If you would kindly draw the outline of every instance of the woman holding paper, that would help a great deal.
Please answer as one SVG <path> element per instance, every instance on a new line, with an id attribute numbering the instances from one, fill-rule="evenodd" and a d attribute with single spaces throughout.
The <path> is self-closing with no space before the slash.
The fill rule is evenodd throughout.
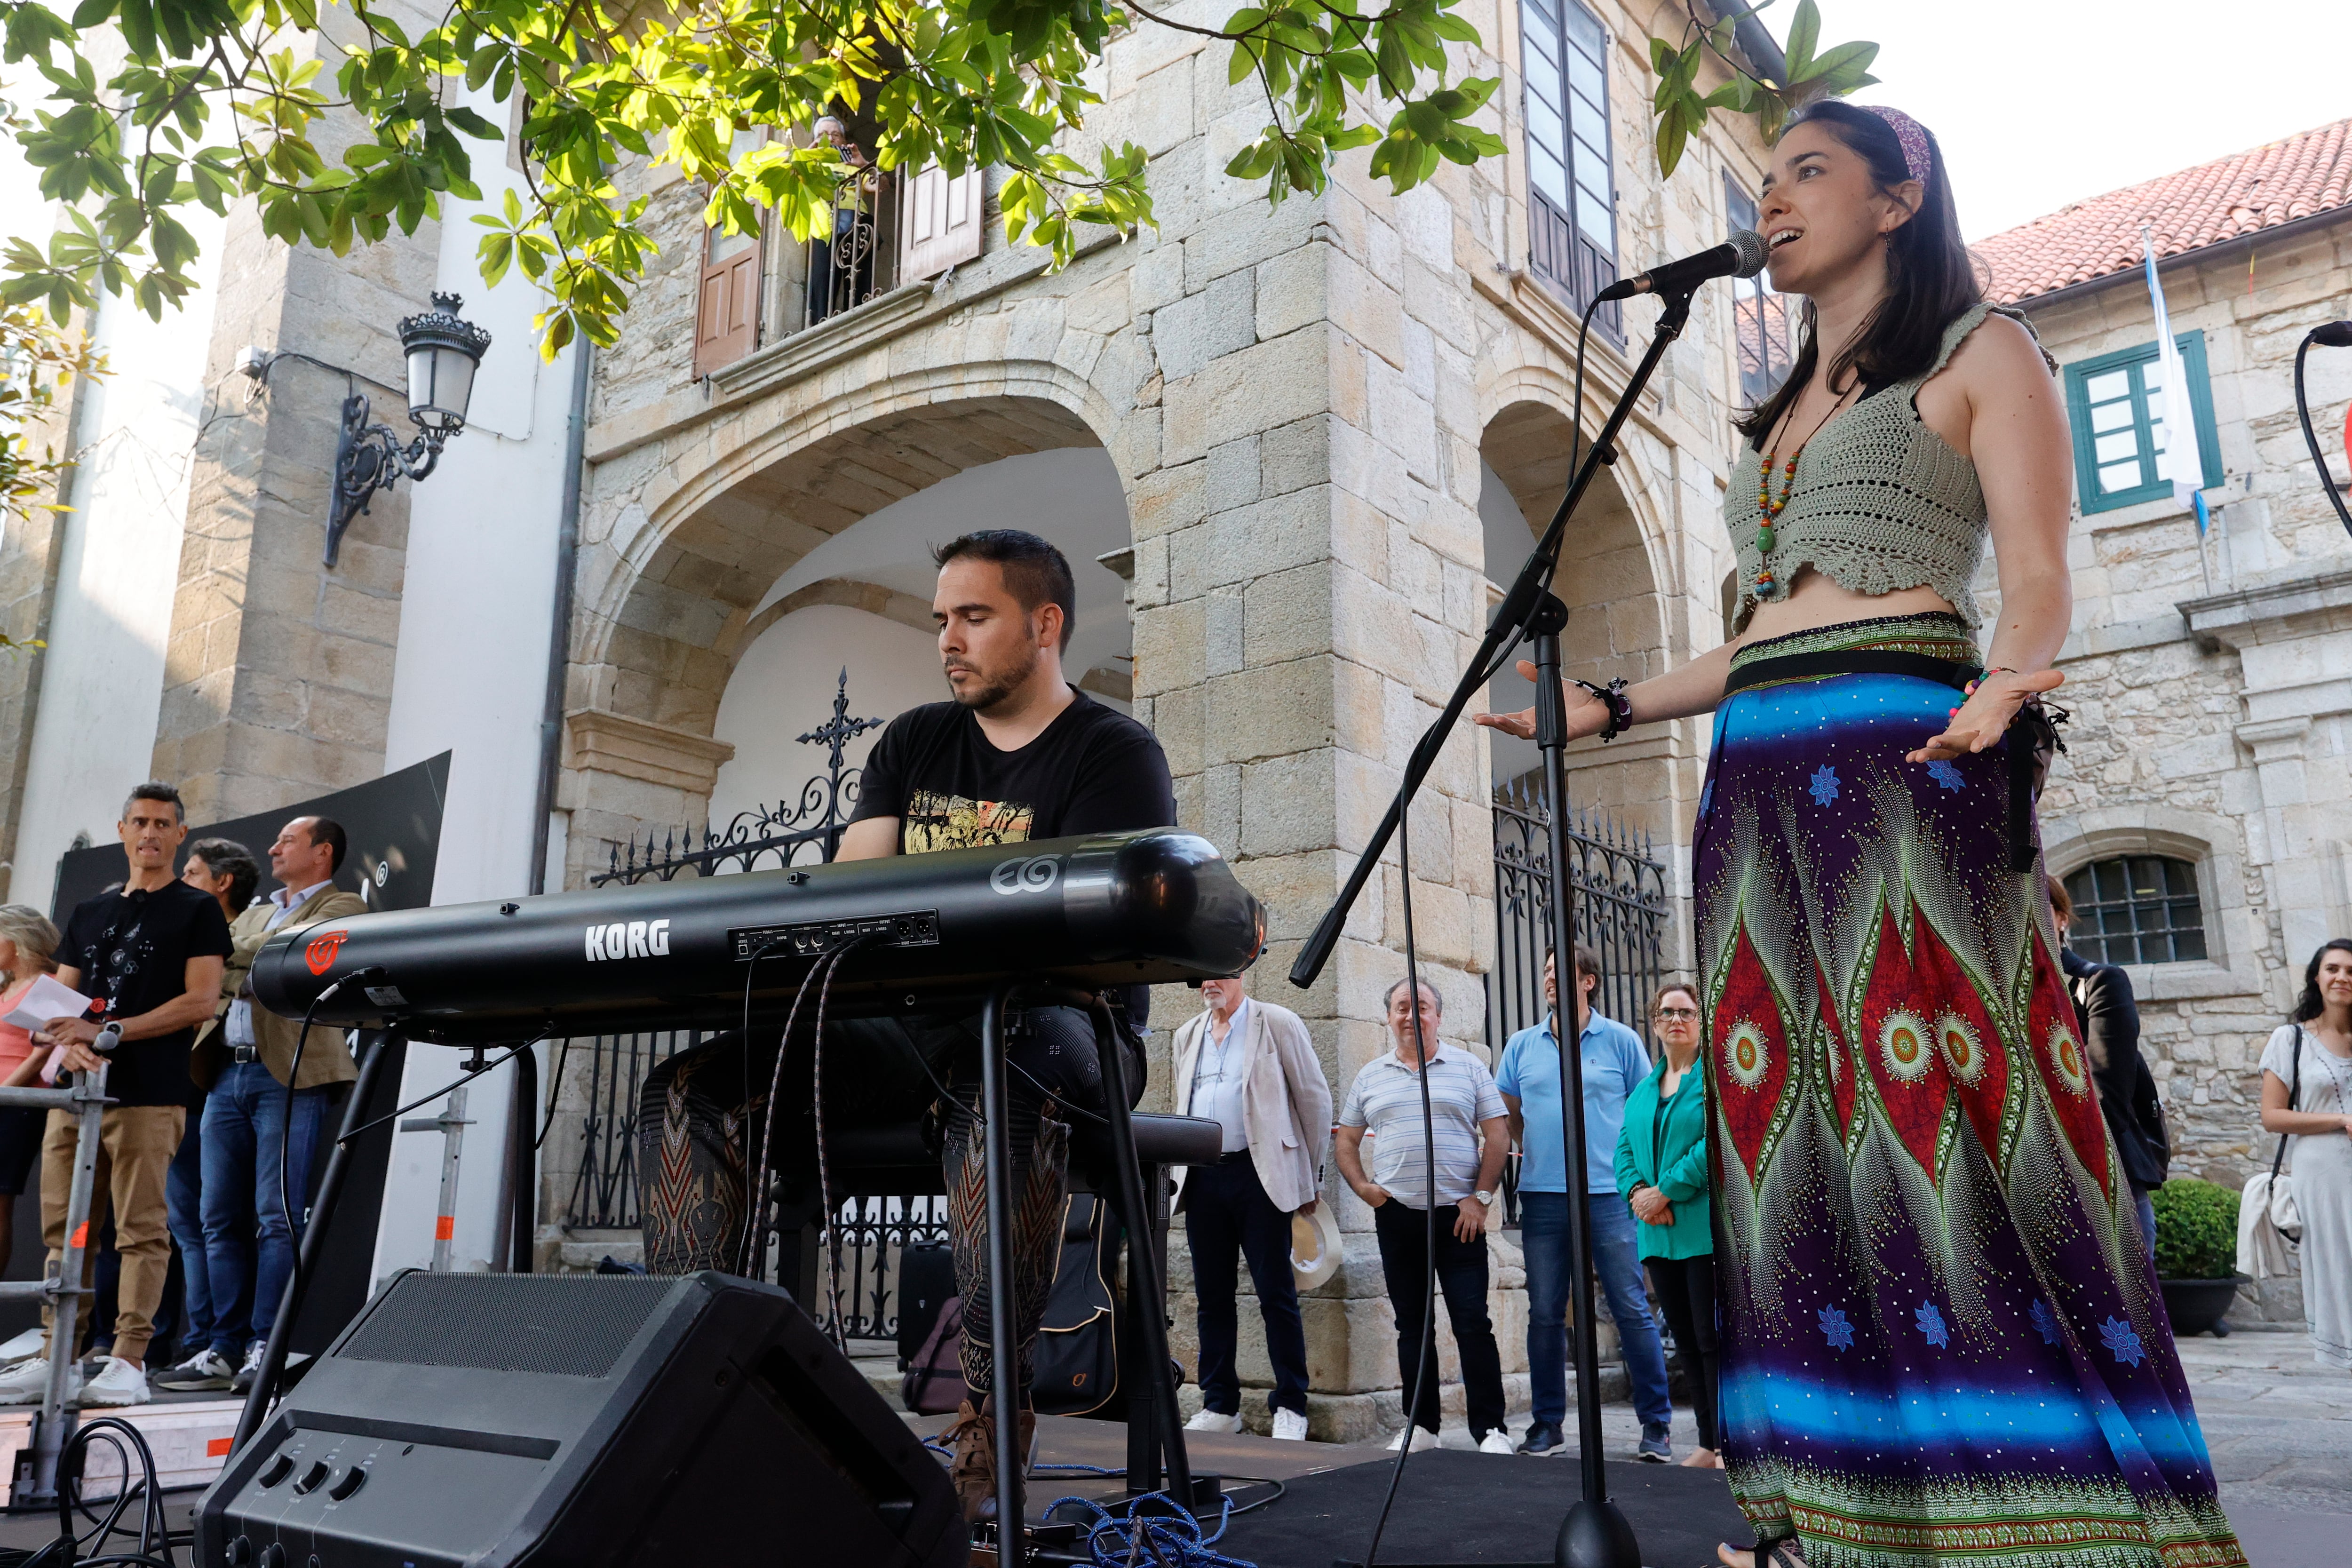
<path id="1" fill-rule="evenodd" d="M 61 936 L 55 925 L 38 910 L 26 905 L 0 905 L 0 1018 L 15 1009 L 37 979 L 54 968 L 50 958 Z M 0 1267 L 12 1253 L 15 1198 L 22 1193 L 43 1137 L 45 1112 L 31 1108 L 0 1107 Z M 47 1051 L 37 1052 L 28 1030 L 0 1021 L 0 1080 L 12 1085 L 30 1079 L 31 1068 Z"/>

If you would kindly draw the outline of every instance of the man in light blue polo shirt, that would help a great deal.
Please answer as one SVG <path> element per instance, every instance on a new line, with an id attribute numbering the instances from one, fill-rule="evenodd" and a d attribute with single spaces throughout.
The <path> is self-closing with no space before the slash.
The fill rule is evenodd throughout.
<path id="1" fill-rule="evenodd" d="M 1590 1231 L 1595 1273 L 1619 1331 L 1643 1433 L 1636 1458 L 1650 1462 L 1670 1462 L 1672 1408 L 1660 1336 L 1648 1307 L 1638 1255 L 1636 1222 L 1617 1190 L 1614 1159 L 1626 1099 L 1654 1066 L 1634 1031 L 1593 1011 L 1589 1001 L 1599 977 L 1597 959 L 1580 943 L 1575 952 Z M 1496 1075 L 1522 1156 L 1518 1190 L 1529 1314 L 1528 1350 L 1533 1419 L 1518 1452 L 1546 1453 L 1564 1443 L 1567 1352 L 1565 1320 L 1570 1286 L 1559 1047 L 1549 1019 L 1509 1038 Z M 1556 1017 L 1558 1002 L 1555 968 L 1547 959 L 1544 992 Z"/>

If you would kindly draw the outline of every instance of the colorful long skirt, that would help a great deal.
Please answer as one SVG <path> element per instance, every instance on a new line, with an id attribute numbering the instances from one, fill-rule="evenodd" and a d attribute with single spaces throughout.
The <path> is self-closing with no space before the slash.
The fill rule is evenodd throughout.
<path id="1" fill-rule="evenodd" d="M 2042 869 L 2011 872 L 2007 743 L 1950 762 L 1906 763 L 1961 699 L 1929 660 L 1972 670 L 1976 657 L 1962 622 L 1940 614 L 1852 623 L 1748 645 L 1736 658 L 1700 809 L 1694 872 L 1707 1008 L 1726 1463 L 1729 1483 L 1763 1543 L 1795 1534 L 1811 1568 L 1897 1568 L 1960 1561 L 2005 1568 L 2235 1568 L 2246 1560 L 2218 1505 L 2213 1472 L 2064 989 Z"/>

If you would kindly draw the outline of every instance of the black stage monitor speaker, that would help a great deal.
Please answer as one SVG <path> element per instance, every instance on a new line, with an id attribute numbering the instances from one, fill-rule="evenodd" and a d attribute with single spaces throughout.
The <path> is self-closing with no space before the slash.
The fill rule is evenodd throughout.
<path id="1" fill-rule="evenodd" d="M 208 1490 L 198 1508 L 195 1563 L 201 1568 L 488 1568 L 501 1565 L 772 1564 L 793 1568 L 944 1568 L 969 1561 L 968 1536 L 941 1465 L 782 1289 L 709 1271 L 685 1277 L 409 1274 L 396 1278 L 319 1360 Z"/>

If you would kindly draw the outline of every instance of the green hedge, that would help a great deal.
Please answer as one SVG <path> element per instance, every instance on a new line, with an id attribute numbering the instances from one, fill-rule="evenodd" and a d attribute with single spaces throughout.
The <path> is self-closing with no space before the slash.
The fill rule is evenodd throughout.
<path id="1" fill-rule="evenodd" d="M 2190 1177 L 2169 1180 L 2150 1194 L 2156 1218 L 2156 1265 L 2159 1278 L 2183 1279 L 2215 1279 L 2234 1278 L 2240 1194 L 2214 1184 Z"/>

